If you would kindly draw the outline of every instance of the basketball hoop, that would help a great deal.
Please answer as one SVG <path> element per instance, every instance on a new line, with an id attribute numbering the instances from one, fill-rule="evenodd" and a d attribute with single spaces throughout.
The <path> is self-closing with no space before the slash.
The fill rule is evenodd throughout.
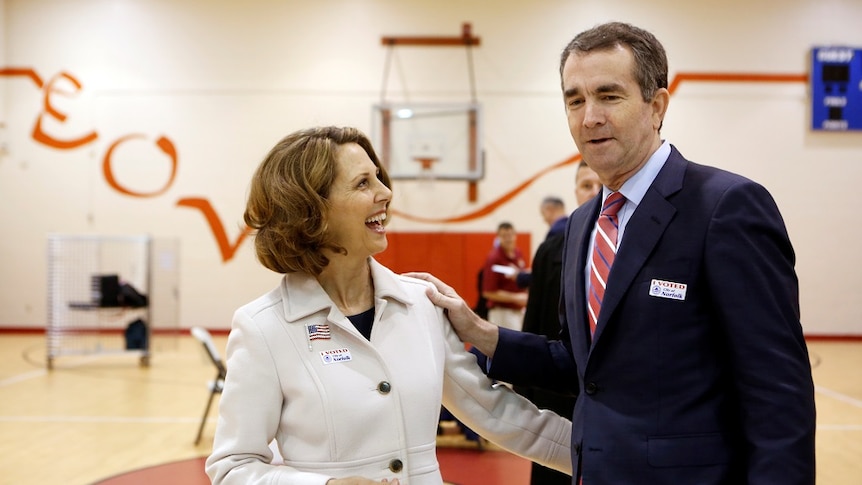
<path id="1" fill-rule="evenodd" d="M 412 159 L 420 164 L 419 179 L 426 182 L 430 185 L 432 185 L 435 175 L 433 169 L 433 164 L 439 161 L 439 157 L 433 156 L 414 156 Z"/>
<path id="2" fill-rule="evenodd" d="M 420 162 L 422 172 L 431 171 L 433 162 L 438 161 L 439 157 L 413 157 L 414 161 Z"/>
<path id="3" fill-rule="evenodd" d="M 412 179 L 430 182 L 437 178 L 444 180 L 465 180 L 468 184 L 468 199 L 474 203 L 477 198 L 477 182 L 485 176 L 480 138 L 479 105 L 477 101 L 472 50 L 480 45 L 480 38 L 473 35 L 471 23 L 463 23 L 461 35 L 456 37 L 438 36 L 383 36 L 381 42 L 387 49 L 379 105 L 375 107 L 375 116 L 379 115 L 380 131 L 375 137 L 375 142 L 380 148 L 381 161 L 386 167 L 392 179 Z M 424 106 L 412 103 L 402 103 L 401 109 L 387 100 L 387 89 L 393 54 L 395 46 L 452 47 L 464 47 L 466 51 L 470 93 L 470 102 L 455 105 L 451 103 L 428 103 Z M 417 171 L 411 161 L 420 163 Z M 399 166 L 402 159 L 408 167 Z M 434 162 L 439 162 L 434 170 Z M 448 122 L 440 118 L 449 118 Z"/>

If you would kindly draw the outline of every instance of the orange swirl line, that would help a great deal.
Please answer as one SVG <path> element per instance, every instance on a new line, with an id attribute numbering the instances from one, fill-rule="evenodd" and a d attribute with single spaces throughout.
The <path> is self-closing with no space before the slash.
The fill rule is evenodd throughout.
<path id="1" fill-rule="evenodd" d="M 448 223 L 463 222 L 479 218 L 489 214 L 499 207 L 512 199 L 539 178 L 552 171 L 580 160 L 582 156 L 578 153 L 566 159 L 543 169 L 494 201 L 472 212 L 453 217 L 435 218 L 416 216 L 392 209 L 391 214 L 416 222 L 431 223 Z M 766 82 L 771 83 L 780 82 L 807 83 L 809 79 L 808 74 L 773 74 L 751 73 L 717 73 L 679 72 L 674 77 L 669 86 L 668 90 L 671 95 L 685 82 Z"/>
<path id="2" fill-rule="evenodd" d="M 43 88 L 44 82 L 38 74 L 33 69 L 27 68 L 1 67 L 0 70 L 0 76 L 21 76 L 29 78 L 38 88 Z"/>
<path id="3" fill-rule="evenodd" d="M 581 155 L 578 153 L 570 157 L 545 168 L 540 171 L 497 199 L 482 207 L 477 210 L 459 216 L 439 218 L 431 218 L 412 215 L 393 209 L 390 211 L 392 215 L 418 222 L 431 223 L 452 223 L 469 221 L 486 215 L 492 212 L 502 205 L 509 201 L 539 178 L 552 171 L 567 165 L 573 164 L 580 160 Z"/>

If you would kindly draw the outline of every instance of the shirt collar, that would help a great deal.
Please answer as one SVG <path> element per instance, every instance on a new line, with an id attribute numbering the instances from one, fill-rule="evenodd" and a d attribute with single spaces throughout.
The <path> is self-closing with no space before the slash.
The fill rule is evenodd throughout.
<path id="1" fill-rule="evenodd" d="M 283 303 L 285 316 L 288 321 L 295 321 L 328 308 L 331 314 L 340 313 L 314 276 L 303 273 L 289 273 L 284 275 L 282 286 Z M 395 300 L 407 305 L 414 304 L 400 281 L 398 276 L 372 258 L 369 258 L 369 262 L 374 289 L 375 303 L 380 300 Z"/>
<path id="2" fill-rule="evenodd" d="M 668 158 L 671 151 L 670 143 L 665 140 L 655 152 L 651 155 L 646 164 L 627 180 L 619 190 L 627 200 L 635 206 L 639 205 L 645 194 Z M 613 191 L 603 186 L 602 200 L 604 201 Z"/>

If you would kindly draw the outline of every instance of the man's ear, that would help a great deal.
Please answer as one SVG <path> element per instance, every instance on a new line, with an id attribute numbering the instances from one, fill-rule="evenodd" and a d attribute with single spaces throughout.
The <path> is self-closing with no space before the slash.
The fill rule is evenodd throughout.
<path id="1" fill-rule="evenodd" d="M 655 130 L 660 130 L 666 112 L 668 107 L 670 95 L 668 90 L 665 88 L 661 88 L 656 91 L 650 104 L 653 109 L 653 122 Z"/>

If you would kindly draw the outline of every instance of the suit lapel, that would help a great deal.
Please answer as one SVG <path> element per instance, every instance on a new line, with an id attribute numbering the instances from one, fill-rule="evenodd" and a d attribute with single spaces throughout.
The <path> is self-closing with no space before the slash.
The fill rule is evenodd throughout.
<path id="1" fill-rule="evenodd" d="M 599 340 L 605 328 L 616 323 L 611 319 L 615 309 L 629 290 L 635 277 L 639 272 L 678 210 L 666 199 L 681 189 L 687 161 L 672 147 L 671 154 L 651 185 L 628 222 L 608 279 L 593 345 Z"/>
<path id="2" fill-rule="evenodd" d="M 564 288 L 569 289 L 574 303 L 570 308 L 566 308 L 571 344 L 578 362 L 579 368 L 584 363 L 579 360 L 582 355 L 585 360 L 588 353 L 590 339 L 587 321 L 586 300 L 585 270 L 587 262 L 587 256 L 592 228 L 598 215 L 601 204 L 600 194 L 586 203 L 571 215 L 570 232 L 567 235 L 567 242 L 565 252 L 564 267 L 573 266 L 572 270 L 562 271 L 565 277 Z"/>

